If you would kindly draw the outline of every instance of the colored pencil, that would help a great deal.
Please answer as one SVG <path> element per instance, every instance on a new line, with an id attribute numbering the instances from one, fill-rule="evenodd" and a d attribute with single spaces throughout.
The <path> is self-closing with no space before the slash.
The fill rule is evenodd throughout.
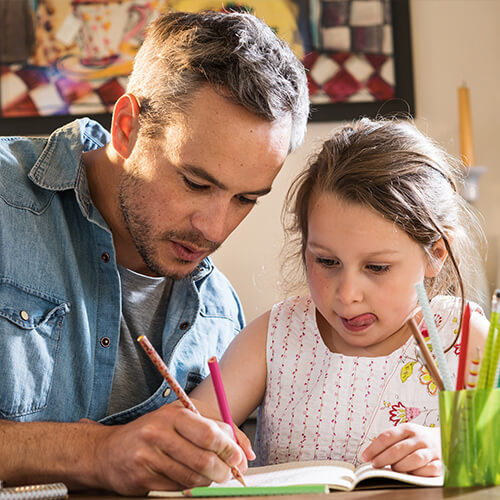
<path id="1" fill-rule="evenodd" d="M 467 389 L 472 389 L 476 388 L 477 384 L 477 380 L 479 372 L 480 360 L 480 348 L 476 346 L 476 357 L 471 360 L 469 369 L 469 373 L 467 381 Z"/>
<path id="2" fill-rule="evenodd" d="M 255 486 L 246 488 L 236 487 L 199 487 L 184 491 L 183 495 L 187 497 L 227 497 L 250 496 L 266 496 L 291 495 L 298 494 L 302 495 L 315 494 L 325 494 L 329 493 L 329 489 L 327 485 L 316 484 L 318 485 L 300 485 L 278 486 Z"/>
<path id="3" fill-rule="evenodd" d="M 490 388 L 496 388 L 500 386 L 500 311 L 496 318 L 496 334 L 493 345 L 492 352 L 492 356 L 490 368 L 489 372 Z"/>
<path id="4" fill-rule="evenodd" d="M 464 312 L 462 320 L 462 326 L 459 358 L 458 361 L 458 366 L 456 384 L 456 391 L 461 390 L 465 388 L 465 376 L 469 335 L 469 330 L 470 318 L 471 312 L 469 303 L 467 303 Z"/>
<path id="5" fill-rule="evenodd" d="M 407 322 L 414 337 L 418 345 L 420 351 L 425 361 L 425 365 L 429 374 L 440 391 L 444 389 L 443 382 L 431 353 L 430 352 L 421 332 L 417 325 L 416 321 L 412 318 L 407 321 Z"/>
<path id="6" fill-rule="evenodd" d="M 214 356 L 208 360 L 208 364 L 211 375 L 212 381 L 218 404 L 222 420 L 231 427 L 235 441 L 238 442 L 226 394 L 217 358 Z"/>
<path id="7" fill-rule="evenodd" d="M 434 354 L 436 358 L 439 371 L 443 381 L 444 390 L 453 390 L 452 378 L 451 377 L 448 365 L 447 365 L 441 340 L 434 321 L 433 315 L 423 283 L 418 283 L 415 285 L 418 298 L 427 328 L 430 336 Z"/>
<path id="8" fill-rule="evenodd" d="M 490 324 L 479 372 L 479 377 L 477 387 L 481 389 L 493 388 L 496 366 L 494 358 L 494 353 L 498 328 L 500 301 L 500 290 L 496 290 L 492 297 L 492 302 L 490 318 Z"/>
<path id="9" fill-rule="evenodd" d="M 500 361 L 500 303 L 497 306 L 497 313 L 495 321 L 495 336 L 493 342 L 491 353 L 491 357 L 489 369 L 488 374 L 488 388 L 495 388 L 497 385 L 497 374 Z M 500 290 L 496 290 L 496 296 L 499 303 L 500 301 Z"/>
<path id="10" fill-rule="evenodd" d="M 141 335 L 137 339 L 143 349 L 174 392 L 183 405 L 188 409 L 196 414 L 200 414 L 198 410 L 175 378 L 170 372 L 168 368 L 153 346 L 145 335 Z M 231 471 L 235 479 L 239 481 L 244 486 L 246 486 L 243 476 L 237 467 L 232 466 Z"/>

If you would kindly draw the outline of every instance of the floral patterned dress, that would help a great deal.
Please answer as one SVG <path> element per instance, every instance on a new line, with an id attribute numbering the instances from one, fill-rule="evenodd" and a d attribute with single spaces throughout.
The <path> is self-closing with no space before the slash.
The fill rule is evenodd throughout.
<path id="1" fill-rule="evenodd" d="M 316 323 L 315 307 L 310 297 L 293 297 L 273 306 L 270 317 L 267 340 L 267 386 L 264 400 L 259 409 L 256 444 L 259 465 L 305 460 L 341 460 L 360 465 L 360 454 L 369 443 L 383 431 L 406 421 L 432 427 L 439 425 L 437 388 L 417 354 L 416 343 L 412 337 L 402 346 L 389 355 L 374 358 L 349 356 L 331 352 L 323 342 Z M 450 346 L 458 333 L 459 318 L 455 315 L 459 310 L 459 300 L 454 297 L 437 296 L 431 302 L 434 318 L 444 346 Z M 455 376 L 460 346 L 458 342 L 445 354 L 451 373 Z M 429 343 L 429 337 L 425 325 L 421 323 L 420 328 Z M 482 311 L 479 306 L 471 303 L 472 310 Z"/>

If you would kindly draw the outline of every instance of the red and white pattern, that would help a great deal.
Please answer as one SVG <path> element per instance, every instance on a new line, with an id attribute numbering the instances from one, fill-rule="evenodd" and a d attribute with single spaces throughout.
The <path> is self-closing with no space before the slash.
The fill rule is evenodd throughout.
<path id="1" fill-rule="evenodd" d="M 310 297 L 293 297 L 275 305 L 270 316 L 267 343 L 267 385 L 265 398 L 259 411 L 257 431 L 257 452 L 259 465 L 301 460 L 343 460 L 358 465 L 360 452 L 381 432 L 395 425 L 408 421 L 427 426 L 439 426 L 437 393 L 422 374 L 427 372 L 416 355 L 416 346 L 413 336 L 401 347 L 389 355 L 374 358 L 347 356 L 329 351 L 322 339 L 316 323 L 316 309 Z M 457 319 L 453 312 L 457 310 L 455 298 L 440 296 L 432 300 L 431 306 L 440 323 L 438 328 L 445 346 L 450 345 L 456 335 Z M 452 348 L 446 355 L 452 375 L 456 373 L 457 355 Z"/>
<path id="2" fill-rule="evenodd" d="M 0 66 L 0 83 L 2 97 L 0 115 L 6 117 L 69 115 L 82 115 L 107 112 L 112 111 L 115 102 L 124 93 L 126 85 L 126 78 L 119 77 L 106 80 L 79 80 L 53 69 L 30 66 L 10 65 L 12 66 Z"/>

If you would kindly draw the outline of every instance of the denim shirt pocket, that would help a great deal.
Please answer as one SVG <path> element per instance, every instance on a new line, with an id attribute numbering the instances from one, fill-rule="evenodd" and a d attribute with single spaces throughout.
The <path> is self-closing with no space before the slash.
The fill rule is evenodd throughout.
<path id="1" fill-rule="evenodd" d="M 2 383 L 0 387 L 0 417 L 13 418 L 40 411 L 46 405 L 53 378 L 56 356 L 59 345 L 59 341 L 65 315 L 69 312 L 69 304 L 38 291 L 19 285 L 9 279 L 0 279 L 0 379 Z"/>

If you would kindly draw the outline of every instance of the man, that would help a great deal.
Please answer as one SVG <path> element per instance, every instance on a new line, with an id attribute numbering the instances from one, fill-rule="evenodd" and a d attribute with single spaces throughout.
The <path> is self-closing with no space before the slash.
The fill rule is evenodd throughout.
<path id="1" fill-rule="evenodd" d="M 49 139 L 6 138 L 0 142 L 0 417 L 0 475 L 8 484 L 63 481 L 72 488 L 105 488 L 124 494 L 141 494 L 151 489 L 176 489 L 230 478 L 230 466 L 246 467 L 246 459 L 226 428 L 175 405 L 167 405 L 176 398 L 134 341 L 140 333 L 148 336 L 188 393 L 207 373 L 206 360 L 213 355 L 220 356 L 244 322 L 241 306 L 233 289 L 208 258 L 250 211 L 260 196 L 267 194 L 288 153 L 303 140 L 308 111 L 308 98 L 304 69 L 291 52 L 264 24 L 251 15 L 214 13 L 194 14 L 176 13 L 160 16 L 152 25 L 136 59 L 126 94 L 115 104 L 110 134 L 90 119 L 78 120 L 54 132 Z"/>

